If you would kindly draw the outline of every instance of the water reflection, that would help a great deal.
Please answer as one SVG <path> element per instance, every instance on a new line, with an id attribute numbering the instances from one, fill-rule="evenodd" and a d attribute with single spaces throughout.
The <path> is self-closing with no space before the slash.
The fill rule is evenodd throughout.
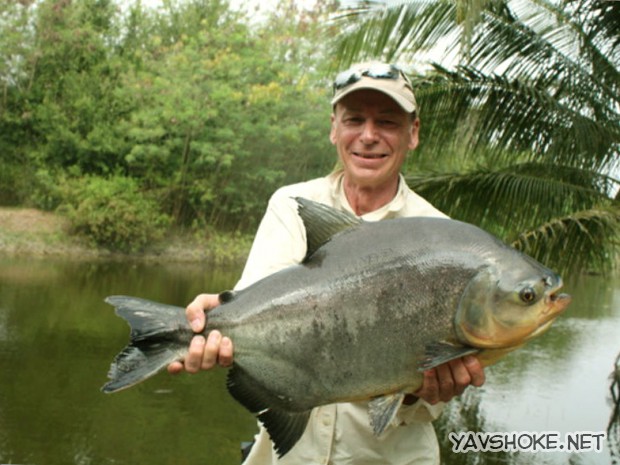
<path id="1" fill-rule="evenodd" d="M 220 269 L 215 273 L 208 269 L 117 263 L 20 262 L 0 260 L 0 321 L 2 325 L 0 347 L 3 374 L 0 378 L 0 463 L 57 464 L 191 464 L 200 463 L 229 464 L 238 463 L 238 443 L 254 432 L 254 420 L 224 391 L 224 372 L 174 378 L 164 373 L 149 383 L 112 396 L 102 394 L 99 390 L 113 356 L 126 343 L 128 328 L 101 299 L 112 293 L 130 293 L 165 302 L 182 304 L 204 288 L 225 288 L 236 279 L 237 270 Z"/>
<path id="2" fill-rule="evenodd" d="M 255 433 L 254 418 L 230 398 L 224 387 L 225 371 L 172 377 L 164 373 L 129 390 L 106 396 L 99 391 L 114 355 L 127 343 L 128 327 L 102 299 L 109 294 L 128 294 L 181 306 L 203 290 L 222 290 L 234 285 L 240 270 L 200 266 L 102 262 L 76 263 L 57 261 L 0 259 L 0 454 L 0 463 L 57 464 L 180 464 L 235 465 L 239 463 L 239 443 Z M 573 304 L 548 333 L 487 371 L 488 383 L 481 389 L 470 389 L 464 397 L 451 404 L 437 427 L 444 444 L 449 431 L 605 431 L 612 411 L 609 374 L 620 348 L 620 282 L 589 277 L 567 290 L 575 296 Z M 610 464 L 610 451 L 573 455 L 562 453 L 528 454 L 453 454 L 447 446 L 443 453 L 443 464 Z"/>

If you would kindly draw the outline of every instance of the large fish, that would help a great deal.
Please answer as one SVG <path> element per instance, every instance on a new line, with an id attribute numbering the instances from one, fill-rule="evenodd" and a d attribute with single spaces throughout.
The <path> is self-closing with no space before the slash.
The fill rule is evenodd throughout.
<path id="1" fill-rule="evenodd" d="M 209 313 L 205 335 L 216 328 L 234 341 L 234 363 L 228 374 L 227 387 L 232 396 L 259 418 L 268 431 L 280 456 L 288 452 L 302 435 L 313 407 L 344 401 L 369 400 L 369 421 L 378 436 L 390 425 L 405 395 L 420 388 L 424 370 L 468 354 L 477 354 L 486 365 L 543 332 L 571 301 L 569 296 L 557 293 L 563 283 L 558 275 L 473 225 L 447 219 L 417 217 L 371 222 L 298 197 L 298 210 L 306 228 L 308 251 L 304 262 L 274 274 L 241 291 L 220 294 L 221 305 Z M 131 342 L 113 361 L 103 392 L 120 391 L 153 375 L 173 361 L 184 359 L 192 334 L 183 309 L 131 297 L 115 296 L 106 299 L 131 326 Z"/>

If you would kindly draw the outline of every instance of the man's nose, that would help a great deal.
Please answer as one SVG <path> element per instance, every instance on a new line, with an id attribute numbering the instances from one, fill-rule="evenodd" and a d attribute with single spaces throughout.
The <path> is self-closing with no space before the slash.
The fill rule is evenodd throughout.
<path id="1" fill-rule="evenodd" d="M 360 137 L 362 143 L 367 144 L 373 143 L 377 141 L 378 137 L 377 127 L 375 123 L 371 120 L 367 120 L 362 127 L 362 131 Z"/>

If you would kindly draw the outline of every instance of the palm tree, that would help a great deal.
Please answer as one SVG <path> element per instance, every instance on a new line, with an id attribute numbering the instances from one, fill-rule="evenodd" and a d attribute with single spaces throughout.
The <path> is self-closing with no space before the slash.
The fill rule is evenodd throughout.
<path id="1" fill-rule="evenodd" d="M 338 20 L 346 31 L 338 47 L 342 65 L 372 57 L 408 65 L 421 107 L 422 135 L 420 148 L 411 156 L 407 166 L 407 180 L 413 188 L 455 218 L 478 224 L 538 259 L 563 272 L 610 271 L 616 263 L 620 228 L 620 183 L 613 175 L 620 167 L 620 2 L 607 0 L 412 0 L 405 2 L 364 2 L 343 12 Z M 423 69 L 421 55 L 436 57 Z"/>

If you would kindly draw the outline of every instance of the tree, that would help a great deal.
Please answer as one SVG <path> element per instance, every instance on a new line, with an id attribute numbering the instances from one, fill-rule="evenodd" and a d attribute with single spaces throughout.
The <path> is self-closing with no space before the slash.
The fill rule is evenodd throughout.
<path id="1" fill-rule="evenodd" d="M 10 4 L 0 7 L 0 82 L 3 86 L 0 114 L 0 160 L 4 162 L 0 178 L 0 203 L 29 204 L 52 209 L 67 200 L 58 185 L 74 178 L 91 177 L 95 186 L 103 185 L 97 177 L 112 179 L 126 176 L 136 180 L 141 194 L 156 200 L 163 213 L 173 216 L 174 224 L 254 229 L 269 196 L 279 185 L 326 172 L 335 157 L 327 139 L 329 103 L 323 71 L 323 48 L 316 45 L 327 43 L 319 28 L 331 7 L 328 1 L 319 1 L 317 10 L 305 11 L 289 0 L 262 22 L 253 25 L 245 15 L 230 8 L 228 0 L 163 0 L 160 8 L 148 9 L 138 0 L 132 3 L 109 0 L 42 0 L 29 6 Z"/>
<path id="2" fill-rule="evenodd" d="M 280 184 L 299 180 L 309 166 L 313 173 L 320 172 L 332 155 L 326 135 L 329 123 L 328 102 L 313 54 L 300 53 L 305 49 L 311 50 L 310 41 L 300 44 L 292 40 L 293 31 L 302 25 L 316 30 L 320 16 L 304 18 L 293 12 L 284 20 L 277 15 L 266 20 L 265 24 L 250 28 L 239 14 L 230 10 L 226 1 L 193 0 L 180 3 L 166 2 L 164 14 L 155 13 L 139 27 L 132 27 L 121 48 L 130 54 L 137 36 L 142 44 L 137 66 L 125 75 L 124 93 L 134 109 L 119 121 L 119 132 L 126 135 L 131 149 L 125 156 L 126 169 L 131 176 L 141 178 L 143 183 L 161 199 L 163 208 L 170 212 L 178 224 L 198 223 L 230 228 L 254 228 L 269 196 Z M 137 4 L 130 13 L 131 18 L 144 17 Z"/>
<path id="3" fill-rule="evenodd" d="M 340 17 L 348 31 L 339 48 L 344 63 L 371 57 L 420 65 L 420 55 L 431 53 L 439 57 L 426 69 L 411 73 L 421 106 L 422 138 L 420 149 L 409 160 L 407 181 L 419 192 L 455 218 L 477 223 L 544 262 L 562 270 L 609 270 L 616 262 L 620 224 L 620 204 L 614 195 L 620 185 L 611 173 L 617 169 L 620 144 L 620 27 L 620 3 L 601 0 L 515 1 L 413 0 L 389 7 L 382 2 L 364 2 Z"/>
<path id="4" fill-rule="evenodd" d="M 20 202 L 20 192 L 23 186 L 19 184 L 17 173 L 25 162 L 25 154 L 17 148 L 25 138 L 22 129 L 23 122 L 27 118 L 27 114 L 19 109 L 19 97 L 24 91 L 29 81 L 28 66 L 24 57 L 28 54 L 31 41 L 31 32 L 28 26 L 29 7 L 16 2 L 5 2 L 0 5 L 0 163 L 2 167 L 0 171 L 0 201 L 6 204 L 15 204 Z"/>

